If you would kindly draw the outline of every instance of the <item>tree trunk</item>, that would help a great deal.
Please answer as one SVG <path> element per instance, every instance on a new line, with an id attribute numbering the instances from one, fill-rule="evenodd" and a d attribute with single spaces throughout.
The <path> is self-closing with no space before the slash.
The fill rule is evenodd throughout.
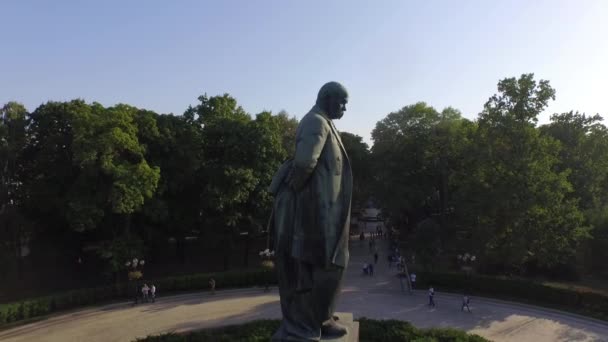
<path id="1" fill-rule="evenodd" d="M 175 247 L 176 256 L 181 264 L 184 264 L 186 260 L 185 247 L 185 239 L 183 236 L 179 236 L 181 237 L 176 238 L 176 242 Z"/>
<path id="2" fill-rule="evenodd" d="M 249 235 L 246 235 L 245 238 L 245 244 L 244 263 L 244 267 L 248 267 L 248 260 L 250 245 L 250 240 Z"/>
<path id="3" fill-rule="evenodd" d="M 16 245 L 16 258 L 17 274 L 19 281 L 23 280 L 23 271 L 22 242 L 21 229 L 17 227 L 17 232 L 15 241 Z"/>

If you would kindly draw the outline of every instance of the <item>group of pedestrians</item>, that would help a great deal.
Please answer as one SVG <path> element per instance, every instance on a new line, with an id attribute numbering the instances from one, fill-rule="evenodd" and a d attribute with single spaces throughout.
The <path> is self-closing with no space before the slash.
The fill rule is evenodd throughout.
<path id="1" fill-rule="evenodd" d="M 368 262 L 363 263 L 362 271 L 364 276 L 374 276 L 374 268 L 378 261 L 379 257 L 378 248 L 376 244 L 376 238 L 372 232 L 370 235 L 368 244 L 369 248 L 369 253 L 372 254 L 373 262 L 366 263 Z M 359 238 L 362 243 L 365 241 L 366 236 L 364 232 L 360 232 Z M 380 232 L 382 231 L 379 225 L 375 236 L 381 236 Z"/>
<path id="2" fill-rule="evenodd" d="M 461 311 L 465 311 L 465 307 L 466 308 L 467 312 L 472 313 L 472 311 L 469 305 L 470 303 L 470 297 L 466 292 L 463 296 L 461 306 Z M 431 307 L 435 308 L 436 307 L 435 296 L 435 291 L 432 285 L 429 289 L 428 294 L 428 300 L 429 298 L 428 306 Z"/>
<path id="3" fill-rule="evenodd" d="M 151 302 L 155 302 L 156 294 L 156 286 L 152 283 L 150 287 L 146 284 L 144 284 L 140 289 L 142 297 L 142 303 L 145 302 L 147 303 L 151 301 Z M 137 302 L 137 298 L 136 296 L 135 305 Z"/>
<path id="4" fill-rule="evenodd" d="M 396 241 L 390 241 L 390 245 L 388 257 L 388 265 L 390 270 L 395 264 L 399 277 L 402 291 L 405 292 L 407 284 L 409 279 L 409 283 L 408 285 L 410 294 L 412 294 L 414 289 L 416 289 L 417 277 L 416 273 L 414 272 L 408 274 L 405 259 L 400 252 Z M 470 305 L 470 296 L 465 292 L 463 295 L 461 305 L 461 311 L 472 312 Z M 435 294 L 435 290 L 433 286 L 430 286 L 428 290 L 428 306 L 434 308 L 436 307 Z M 411 262 L 414 263 L 415 257 L 413 254 Z"/>
<path id="5" fill-rule="evenodd" d="M 407 271 L 406 260 L 401 254 L 397 242 L 393 240 L 389 241 L 388 262 L 389 269 L 392 269 L 393 265 L 395 265 L 400 279 L 401 289 L 405 292 L 407 286 L 409 289 L 409 293 L 412 294 L 414 289 L 416 289 L 417 277 L 416 272 L 408 273 Z M 369 249 L 369 253 L 373 255 L 373 262 L 363 262 L 363 276 L 374 276 L 374 269 L 378 261 L 378 248 L 376 245 L 376 237 L 382 237 L 381 229 L 375 233 L 377 235 L 370 234 L 368 243 Z M 434 287 L 430 286 L 428 289 L 428 306 L 434 308 L 437 306 Z M 464 293 L 462 298 L 461 307 L 461 311 L 472 312 L 470 305 L 470 296 L 466 293 Z M 362 232 L 359 239 L 363 242 L 365 239 L 366 235 Z M 413 254 L 410 262 L 414 263 L 415 257 Z"/>
<path id="6" fill-rule="evenodd" d="M 382 228 L 382 225 L 378 224 L 376 227 L 376 231 L 371 233 L 371 237 L 374 238 L 382 238 L 386 235 L 385 234 Z"/>

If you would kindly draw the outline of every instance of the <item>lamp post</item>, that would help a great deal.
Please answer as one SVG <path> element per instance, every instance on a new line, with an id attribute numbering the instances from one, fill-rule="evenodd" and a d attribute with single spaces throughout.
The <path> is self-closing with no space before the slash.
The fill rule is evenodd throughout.
<path id="1" fill-rule="evenodd" d="M 143 277 L 143 267 L 145 264 L 145 260 L 136 258 L 134 258 L 125 262 L 125 265 L 127 269 L 127 274 L 129 283 L 134 282 L 134 304 L 137 304 L 139 291 L 138 287 L 138 283 L 137 281 Z"/>
<path id="2" fill-rule="evenodd" d="M 457 260 L 461 270 L 465 272 L 465 274 L 469 275 L 471 274 L 473 269 L 472 264 L 477 261 L 477 257 L 468 253 L 464 253 L 463 255 L 457 255 Z"/>
<path id="3" fill-rule="evenodd" d="M 473 263 L 477 262 L 477 257 L 474 255 L 467 253 L 462 254 L 464 255 L 457 255 L 457 261 L 462 271 L 464 272 L 465 276 L 465 281 L 468 281 L 467 282 L 471 280 L 471 276 L 473 269 Z M 470 292 L 470 284 L 468 284 L 469 288 L 466 292 Z"/>

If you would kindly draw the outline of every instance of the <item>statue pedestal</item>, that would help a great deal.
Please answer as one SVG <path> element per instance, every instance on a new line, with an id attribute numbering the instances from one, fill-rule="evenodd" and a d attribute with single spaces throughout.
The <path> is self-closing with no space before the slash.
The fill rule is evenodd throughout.
<path id="1" fill-rule="evenodd" d="M 337 338 L 326 338 L 322 337 L 321 341 L 326 342 L 359 342 L 359 322 L 354 322 L 352 313 L 335 313 L 335 316 L 339 317 L 338 323 L 343 326 L 344 326 L 348 329 L 348 333 L 344 336 Z"/>

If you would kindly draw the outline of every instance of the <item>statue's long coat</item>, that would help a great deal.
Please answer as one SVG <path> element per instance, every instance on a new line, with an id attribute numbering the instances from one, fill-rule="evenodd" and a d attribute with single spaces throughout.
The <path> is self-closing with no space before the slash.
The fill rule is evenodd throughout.
<path id="1" fill-rule="evenodd" d="M 273 179 L 270 190 L 276 196 L 271 221 L 274 226 L 277 257 L 288 255 L 304 263 L 329 268 L 333 266 L 346 267 L 349 257 L 348 247 L 353 176 L 350 163 L 338 132 L 333 123 L 319 107 L 315 106 L 300 121 L 296 134 L 296 149 L 294 158 L 283 164 Z"/>

